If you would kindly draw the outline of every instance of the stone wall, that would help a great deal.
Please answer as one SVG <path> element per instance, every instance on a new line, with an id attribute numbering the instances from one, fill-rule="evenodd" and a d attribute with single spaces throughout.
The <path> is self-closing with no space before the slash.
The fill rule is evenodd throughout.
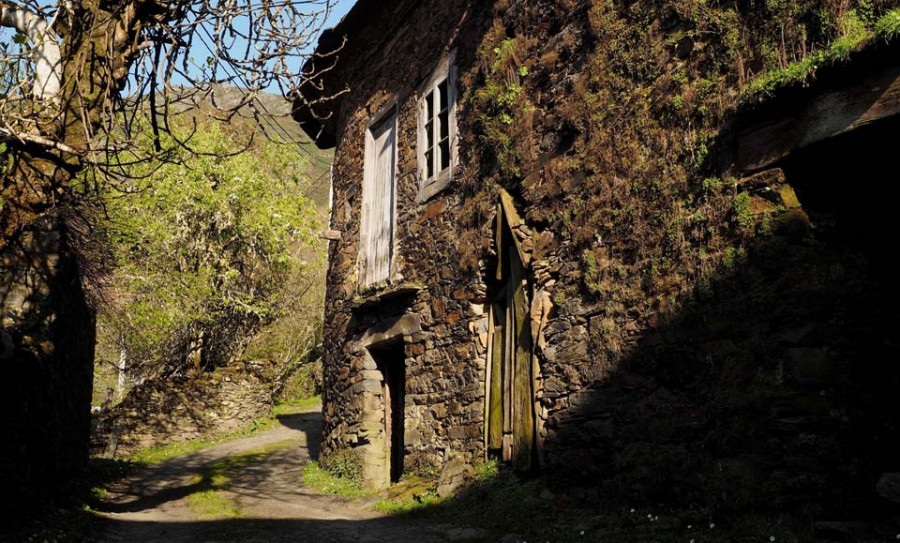
<path id="1" fill-rule="evenodd" d="M 92 439 L 93 454 L 123 457 L 142 449 L 198 439 L 221 436 L 249 426 L 254 420 L 271 415 L 273 401 L 270 382 L 265 377 L 266 363 L 238 363 L 207 373 L 198 373 L 187 378 L 168 380 L 161 379 L 147 381 L 131 389 L 122 402 L 99 417 L 95 424 Z"/>
<path id="2" fill-rule="evenodd" d="M 334 165 L 334 207 L 331 228 L 341 233 L 341 240 L 331 244 L 325 329 L 325 452 L 357 445 L 379 450 L 383 421 L 376 415 L 367 420 L 362 414 L 367 403 L 372 413 L 378 413 L 381 379 L 366 348 L 387 341 L 402 340 L 406 357 L 406 462 L 409 469 L 424 469 L 440 465 L 452 450 L 467 454 L 471 462 L 482 457 L 483 384 L 485 347 L 472 332 L 487 328 L 483 305 L 486 293 L 483 276 L 459 274 L 454 221 L 461 204 L 461 194 L 449 189 L 420 204 L 416 154 L 417 122 L 417 100 L 414 91 L 420 81 L 430 75 L 459 33 L 459 27 L 446 21 L 464 21 L 465 33 L 477 33 L 477 26 L 463 14 L 466 1 L 428 2 L 436 17 L 426 19 L 414 15 L 408 3 L 397 3 L 396 12 L 390 13 L 392 33 L 376 40 L 377 24 L 362 30 L 355 43 L 379 42 L 380 49 L 356 57 L 341 69 L 364 76 L 353 87 L 368 91 L 350 93 Z M 396 244 L 391 285 L 386 292 L 362 293 L 357 280 L 357 257 L 359 250 L 359 222 L 365 131 L 372 115 L 393 98 L 398 100 L 398 151 Z M 361 67 L 382 64 L 382 69 L 366 70 Z M 381 469 L 369 466 L 367 474 Z"/>
<path id="3" fill-rule="evenodd" d="M 66 232 L 57 219 L 51 216 L 37 222 L 0 246 L 0 357 L 4 370 L 0 394 L 0 417 L 4 436 L 0 454 L 0 472 L 4 507 L 29 509 L 36 503 L 50 503 L 70 490 L 68 486 L 87 464 L 94 340 L 94 315 L 87 305 L 81 286 L 75 257 L 67 250 Z"/>
<path id="4" fill-rule="evenodd" d="M 879 514 L 882 504 L 873 492 L 879 473 L 896 469 L 898 369 L 890 361 L 896 297 L 886 283 L 889 269 L 872 232 L 892 231 L 884 198 L 840 187 L 857 179 L 878 179 L 895 126 L 883 124 L 808 155 L 796 154 L 757 173 L 734 165 L 735 75 L 720 66 L 715 43 L 674 47 L 686 17 L 668 2 L 640 2 L 634 11 L 610 2 L 561 2 L 406 2 L 374 13 L 349 44 L 333 77 L 351 89 L 337 107 L 333 229 L 342 235 L 331 245 L 325 330 L 325 452 L 381 449 L 380 376 L 367 348 L 388 341 L 403 341 L 407 374 L 406 468 L 445 462 L 457 450 L 473 463 L 484 458 L 485 303 L 491 298 L 495 212 L 503 186 L 525 223 L 515 234 L 529 255 L 528 282 L 539 373 L 535 393 L 540 466 L 592 499 L 632 505 L 680 504 L 724 514 L 746 510 L 797 511 L 814 516 Z M 360 292 L 356 275 L 365 129 L 372 116 L 391 99 L 399 101 L 399 155 L 394 285 L 381 293 Z M 450 187 L 424 203 L 417 202 L 415 89 L 448 47 L 459 46 L 461 169 Z M 684 120 L 672 112 L 667 93 L 677 90 L 693 101 L 701 73 L 714 79 L 720 103 Z M 520 109 L 511 109 L 484 93 L 489 84 L 502 85 L 509 75 L 499 58 L 527 76 L 511 99 Z M 692 122 L 705 127 L 702 153 L 718 152 L 702 162 Z M 760 24 L 752 13 L 732 24 L 749 30 Z M 683 84 L 670 75 L 680 69 L 692 73 Z M 864 157 L 848 167 L 839 157 Z M 590 110 L 603 99 L 610 109 Z"/>

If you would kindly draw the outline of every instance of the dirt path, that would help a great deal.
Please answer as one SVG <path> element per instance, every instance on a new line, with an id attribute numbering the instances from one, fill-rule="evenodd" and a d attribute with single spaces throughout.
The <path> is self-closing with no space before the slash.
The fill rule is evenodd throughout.
<path id="1" fill-rule="evenodd" d="M 94 540 L 99 543 L 141 543 L 145 542 L 190 543 L 244 542 L 249 543 L 312 542 L 355 542 L 364 543 L 387 542 L 444 542 L 477 540 L 477 534 L 471 530 L 442 526 L 411 525 L 396 519 L 387 518 L 371 509 L 371 504 L 363 501 L 350 501 L 315 493 L 302 486 L 301 469 L 316 451 L 321 422 L 319 412 L 282 417 L 281 426 L 254 436 L 225 443 L 145 469 L 111 488 L 104 508 L 104 517 L 95 531 Z M 234 518 L 204 515 L 190 497 L 209 489 L 211 469 L 238 460 L 228 468 L 228 482 L 219 487 L 217 498 L 232 505 Z"/>

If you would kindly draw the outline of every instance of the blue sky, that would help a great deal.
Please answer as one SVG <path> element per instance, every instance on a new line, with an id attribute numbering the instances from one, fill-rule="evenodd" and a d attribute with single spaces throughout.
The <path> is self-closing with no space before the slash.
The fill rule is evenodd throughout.
<path id="1" fill-rule="evenodd" d="M 327 26 L 331 27 L 338 23 L 340 19 L 344 16 L 355 3 L 356 0 L 337 0 L 334 11 L 327 25 Z"/>
<path id="2" fill-rule="evenodd" d="M 340 21 L 355 4 L 357 0 L 335 0 L 332 12 L 321 28 L 322 30 L 336 26 Z M 195 74 L 199 74 L 203 62 L 202 60 L 210 54 L 206 46 L 206 40 L 201 38 L 195 41 L 190 56 L 196 69 Z M 292 68 L 290 70 L 299 72 L 301 65 L 302 59 L 298 58 L 288 59 L 288 65 Z M 173 74 L 172 82 L 177 85 L 189 85 L 188 81 L 177 74 Z M 231 68 L 225 68 L 220 71 L 219 77 L 227 77 L 234 73 Z M 241 80 L 232 80 L 230 84 L 238 86 L 244 86 Z M 245 25 L 246 21 L 238 19 L 234 21 L 235 26 Z M 268 91 L 278 93 L 277 87 L 271 86 Z M 312 43 L 316 44 L 318 37 Z M 238 42 L 238 48 L 243 47 Z"/>

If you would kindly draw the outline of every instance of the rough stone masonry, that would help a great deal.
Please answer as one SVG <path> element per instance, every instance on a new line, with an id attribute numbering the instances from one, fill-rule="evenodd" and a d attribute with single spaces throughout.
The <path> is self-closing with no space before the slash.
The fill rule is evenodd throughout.
<path id="1" fill-rule="evenodd" d="M 460 456 L 475 464 L 492 455 L 516 462 L 509 449 L 522 448 L 516 414 L 530 409 L 530 468 L 551 471 L 590 500 L 692 504 L 718 511 L 801 509 L 815 515 L 867 515 L 885 506 L 874 490 L 881 473 L 897 471 L 896 365 L 890 362 L 896 298 L 887 286 L 890 265 L 870 233 L 894 230 L 877 180 L 897 123 L 887 105 L 897 69 L 890 45 L 857 55 L 849 66 L 823 70 L 815 86 L 786 89 L 770 106 L 741 111 L 735 99 L 745 68 L 716 54 L 755 56 L 754 42 L 728 52 L 716 26 L 708 43 L 683 30 L 701 24 L 669 1 L 616 4 L 602 1 L 482 2 L 424 0 L 387 3 L 362 1 L 322 40 L 307 73 L 329 67 L 302 89 L 295 116 L 321 146 L 336 146 L 325 330 L 325 455 L 355 454 L 369 483 L 384 486 L 396 475 L 394 447 L 401 447 L 403 470 L 430 471 Z M 395 118 L 390 276 L 378 285 L 360 281 L 361 218 L 366 211 L 367 139 L 380 118 Z M 459 162 L 448 185 L 433 193 L 423 190 L 422 86 L 448 54 L 455 60 Z M 788 126 L 798 110 L 838 112 L 840 107 L 816 108 L 823 98 L 849 105 L 842 89 L 873 75 L 887 79 L 869 103 L 847 106 L 882 112 L 880 118 L 846 126 L 837 114 Z M 699 148 L 696 127 L 676 116 L 721 80 L 720 99 L 695 115 L 722 110 Z M 785 138 L 780 150 L 752 148 L 759 130 L 816 128 L 816 138 Z M 742 11 L 731 24 L 752 36 L 768 31 L 767 22 Z M 519 402 L 520 384 L 504 389 L 522 373 L 533 403 Z M 679 103 L 653 85 L 687 88 Z M 494 409 L 503 413 L 499 442 L 492 441 Z M 742 156 L 770 156 L 749 165 Z M 870 180 L 863 190 L 848 180 Z M 505 374 L 493 390 L 498 368 Z"/>

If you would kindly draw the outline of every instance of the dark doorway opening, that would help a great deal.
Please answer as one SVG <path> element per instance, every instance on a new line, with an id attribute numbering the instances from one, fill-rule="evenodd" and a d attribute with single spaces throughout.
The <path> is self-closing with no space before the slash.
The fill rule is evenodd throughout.
<path id="1" fill-rule="evenodd" d="M 793 153 L 779 164 L 796 193 L 815 230 L 815 243 L 827 247 L 828 253 L 820 258 L 821 280 L 838 282 L 843 286 L 833 296 L 820 302 L 828 333 L 804 341 L 827 345 L 842 371 L 841 385 L 834 394 L 842 403 L 841 411 L 850 421 L 842 431 L 842 444 L 847 458 L 854 458 L 855 481 L 869 481 L 859 495 L 866 495 L 881 473 L 895 469 L 900 448 L 900 404 L 896 392 L 900 379 L 900 368 L 896 353 L 896 331 L 900 323 L 896 307 L 900 300 L 895 282 L 898 257 L 894 245 L 897 233 L 897 203 L 891 195 L 898 176 L 894 164 L 896 153 L 896 136 L 900 131 L 900 117 L 892 117 L 818 143 Z M 879 507 L 880 501 L 862 508 Z"/>
<path id="2" fill-rule="evenodd" d="M 406 371 L 404 345 L 400 339 L 383 344 L 379 344 L 369 347 L 369 351 L 383 377 L 383 397 L 385 413 L 385 444 L 389 448 L 390 468 L 390 482 L 398 482 L 403 473 L 405 446 L 404 440 L 405 430 L 405 411 Z"/>
<path id="3" fill-rule="evenodd" d="M 896 228 L 896 199 L 889 196 L 897 176 L 893 160 L 896 154 L 896 135 L 900 130 L 900 117 L 892 117 L 826 140 L 794 153 L 780 164 L 795 189 L 801 202 L 818 228 L 832 234 L 841 245 L 859 252 L 866 258 L 870 271 L 877 280 L 893 280 L 897 260 L 896 251 L 890 249 Z M 895 293 L 896 289 L 885 289 L 885 294 Z"/>

